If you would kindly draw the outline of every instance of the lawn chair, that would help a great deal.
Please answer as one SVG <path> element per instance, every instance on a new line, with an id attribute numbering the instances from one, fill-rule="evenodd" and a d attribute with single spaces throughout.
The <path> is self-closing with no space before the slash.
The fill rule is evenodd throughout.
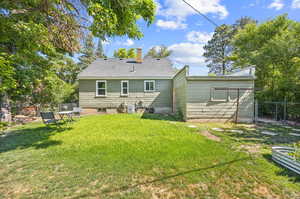
<path id="1" fill-rule="evenodd" d="M 59 120 L 55 118 L 55 116 L 53 112 L 40 112 L 40 114 L 44 124 L 48 125 L 51 124 L 59 125 Z"/>
<path id="2" fill-rule="evenodd" d="M 80 115 L 81 111 L 82 111 L 80 107 L 73 107 L 73 114 L 76 115 L 80 117 Z"/>

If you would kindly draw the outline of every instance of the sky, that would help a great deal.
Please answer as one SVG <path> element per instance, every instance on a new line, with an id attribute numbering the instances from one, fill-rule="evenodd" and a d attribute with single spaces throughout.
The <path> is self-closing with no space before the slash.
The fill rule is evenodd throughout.
<path id="1" fill-rule="evenodd" d="M 203 55 L 203 46 L 211 37 L 214 30 L 215 26 L 199 15 L 181 0 L 156 0 L 157 8 L 155 22 L 148 27 L 143 20 L 137 21 L 145 37 L 139 40 L 133 40 L 126 37 L 118 37 L 109 39 L 109 41 L 103 43 L 105 54 L 112 57 L 114 49 L 123 48 L 135 48 L 142 47 L 144 56 L 151 47 L 161 45 L 166 45 L 172 52 L 171 59 L 175 67 L 180 68 L 186 65 L 190 65 L 190 75 L 207 75 L 208 71 Z M 260 23 L 282 14 L 287 14 L 292 20 L 300 21 L 300 0 L 185 0 L 207 16 L 219 25 L 224 24 L 232 24 L 238 19 L 243 16 L 248 16 L 256 20 Z"/>

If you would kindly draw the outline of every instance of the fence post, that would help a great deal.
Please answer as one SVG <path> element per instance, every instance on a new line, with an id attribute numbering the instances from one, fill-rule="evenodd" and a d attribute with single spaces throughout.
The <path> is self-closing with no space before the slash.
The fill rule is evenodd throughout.
<path id="1" fill-rule="evenodd" d="M 286 122 L 287 116 L 287 100 L 285 95 L 284 102 L 284 119 L 283 117 L 284 122 Z"/>
<path id="2" fill-rule="evenodd" d="M 258 120 L 258 101 L 256 98 L 255 103 L 255 109 L 254 112 L 255 110 L 254 121 L 257 122 Z"/>
<path id="3" fill-rule="evenodd" d="M 275 103 L 275 121 L 277 121 L 278 115 L 278 103 Z"/>
<path id="4" fill-rule="evenodd" d="M 237 91 L 237 100 L 236 104 L 237 102 L 236 107 L 236 114 L 235 117 L 236 115 L 235 119 L 235 123 L 238 123 L 238 119 L 239 107 L 240 93 L 240 88 L 238 88 Z"/>

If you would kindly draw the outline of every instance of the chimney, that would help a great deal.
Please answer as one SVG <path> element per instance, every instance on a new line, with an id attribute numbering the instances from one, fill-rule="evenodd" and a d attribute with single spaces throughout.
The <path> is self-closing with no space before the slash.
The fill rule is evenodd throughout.
<path id="1" fill-rule="evenodd" d="M 143 59 L 142 61 L 142 48 L 137 48 L 136 62 L 138 63 L 142 63 Z"/>

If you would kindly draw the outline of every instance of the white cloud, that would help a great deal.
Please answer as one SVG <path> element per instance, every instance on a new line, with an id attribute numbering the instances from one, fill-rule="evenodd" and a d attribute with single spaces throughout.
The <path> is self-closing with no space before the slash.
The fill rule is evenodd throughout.
<path id="1" fill-rule="evenodd" d="M 187 64 L 190 65 L 205 66 L 205 58 L 202 56 L 204 52 L 203 46 L 205 46 L 203 44 L 193 43 L 185 42 L 187 43 L 182 43 L 174 44 L 168 47 L 169 50 L 172 50 L 172 53 L 170 57 L 173 62 L 178 65 L 183 65 Z"/>
<path id="2" fill-rule="evenodd" d="M 277 10 L 281 10 L 284 6 L 284 4 L 282 0 L 273 0 L 273 1 L 268 7 L 268 8 Z"/>
<path id="3" fill-rule="evenodd" d="M 175 17 L 180 20 L 184 21 L 186 17 L 192 15 L 197 14 L 195 10 L 194 10 L 186 4 L 181 0 L 165 0 L 163 5 L 160 5 L 160 8 L 158 14 L 161 15 L 168 17 Z M 225 18 L 228 14 L 228 12 L 225 6 L 221 5 L 220 2 L 222 0 L 185 0 L 194 7 L 201 12 L 205 14 L 209 14 L 209 13 L 218 15 L 221 19 Z"/>
<path id="4" fill-rule="evenodd" d="M 158 0 L 154 0 L 154 1 L 156 5 L 156 14 L 159 15 L 160 13 L 161 7 L 162 7 Z"/>
<path id="5" fill-rule="evenodd" d="M 293 0 L 292 4 L 292 8 L 295 9 L 296 9 L 300 8 L 300 0 Z"/>
<path id="6" fill-rule="evenodd" d="M 159 19 L 156 23 L 157 26 L 162 28 L 165 29 L 169 29 L 173 30 L 178 29 L 185 29 L 187 26 L 187 24 L 185 24 L 180 21 L 167 21 Z"/>
<path id="7" fill-rule="evenodd" d="M 134 43 L 135 42 L 131 39 L 127 39 L 124 43 L 121 44 L 127 46 L 132 46 Z"/>
<path id="8" fill-rule="evenodd" d="M 191 42 L 204 43 L 204 44 L 206 43 L 212 38 L 213 34 L 213 33 L 202 32 L 192 31 L 190 32 L 186 35 L 187 40 Z"/>

